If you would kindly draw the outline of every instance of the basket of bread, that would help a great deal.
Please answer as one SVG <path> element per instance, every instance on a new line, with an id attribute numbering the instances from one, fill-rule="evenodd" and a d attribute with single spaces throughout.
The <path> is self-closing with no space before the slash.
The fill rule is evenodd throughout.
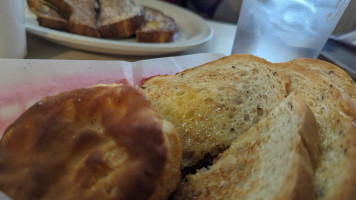
<path id="1" fill-rule="evenodd" d="M 35 103 L 6 129 L 0 143 L 0 190 L 12 199 L 175 199 L 295 199 L 340 199 L 351 200 L 356 198 L 356 91 L 353 81 L 346 72 L 329 63 L 314 59 L 298 59 L 285 63 L 272 64 L 263 59 L 250 55 L 232 55 L 185 70 L 174 75 L 159 75 L 148 78 L 138 88 L 125 84 L 103 84 L 66 91 L 57 95 L 45 97 Z"/>

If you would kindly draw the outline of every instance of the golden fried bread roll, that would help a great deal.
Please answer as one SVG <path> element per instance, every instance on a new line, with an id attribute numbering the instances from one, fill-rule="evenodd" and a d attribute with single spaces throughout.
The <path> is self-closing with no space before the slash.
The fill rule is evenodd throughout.
<path id="1" fill-rule="evenodd" d="M 7 128 L 0 144 L 0 190 L 14 199 L 101 199 L 165 199 L 175 190 L 180 178 L 180 171 L 181 149 L 178 135 L 172 124 L 164 120 L 152 109 L 149 101 L 139 92 L 130 86 L 120 85 L 102 85 L 94 87 L 78 89 L 63 93 L 57 96 L 47 97 L 36 103 L 24 113 L 11 125 Z"/>

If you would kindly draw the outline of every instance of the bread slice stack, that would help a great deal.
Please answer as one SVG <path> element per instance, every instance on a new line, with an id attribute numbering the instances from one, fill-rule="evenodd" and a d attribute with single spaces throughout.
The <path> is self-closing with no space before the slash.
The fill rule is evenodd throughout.
<path id="1" fill-rule="evenodd" d="M 182 168 L 192 167 L 202 161 L 207 161 L 230 146 L 231 142 L 248 129 L 255 125 L 280 103 L 288 94 L 288 89 L 290 81 L 287 77 L 273 69 L 271 64 L 264 60 L 250 55 L 234 55 L 183 71 L 173 76 L 155 76 L 145 81 L 141 88 L 145 94 L 151 101 L 155 109 L 162 114 L 165 119 L 173 123 L 180 134 L 183 147 L 183 153 Z"/>
<path id="2" fill-rule="evenodd" d="M 276 70 L 284 73 L 291 78 L 291 91 L 298 93 L 303 98 L 315 115 L 320 131 L 320 135 L 321 141 L 319 146 L 320 152 L 317 158 L 317 167 L 314 175 L 315 195 L 317 199 L 353 199 L 356 195 L 356 126 L 355 120 L 356 118 L 356 105 L 349 95 L 336 88 L 334 85 L 341 85 L 341 82 L 330 80 L 326 81 L 316 73 L 325 70 L 322 68 L 316 68 L 316 66 L 309 68 L 298 65 L 287 63 L 275 65 Z"/>
<path id="3" fill-rule="evenodd" d="M 161 11 L 151 8 L 138 5 L 133 0 L 27 0 L 29 8 L 36 14 L 39 25 L 63 31 L 68 31 L 72 33 L 92 37 L 97 37 L 115 39 L 131 37 L 137 35 L 137 42 L 144 42 L 157 43 L 172 42 L 177 31 L 178 27 L 174 19 L 166 15 Z"/>
<path id="4" fill-rule="evenodd" d="M 356 106 L 353 98 L 355 89 L 349 76 L 340 69 L 324 62 L 312 59 L 301 59 L 286 63 L 272 64 L 253 56 L 243 55 L 232 55 L 213 62 L 198 66 L 172 76 L 156 76 L 145 81 L 141 89 L 152 102 L 154 108 L 175 125 L 180 135 L 183 146 L 182 168 L 194 166 L 188 176 L 182 182 L 174 199 L 261 199 L 311 199 L 354 199 L 356 195 Z M 303 101 L 314 115 L 318 129 L 308 120 L 299 117 L 299 125 L 292 128 L 293 120 L 283 121 L 290 117 L 291 113 L 268 114 L 279 106 L 283 108 L 282 100 L 292 93 L 298 97 L 288 97 Z M 301 145 L 308 153 L 303 157 L 311 162 L 302 162 L 311 170 L 304 170 L 300 175 L 297 169 L 290 175 L 269 173 L 271 169 L 281 172 L 287 169 L 291 170 L 289 163 L 298 163 L 301 159 L 294 158 L 288 161 L 280 162 L 279 153 L 302 152 L 293 146 L 292 139 L 284 141 L 290 134 L 299 135 L 302 141 Z M 281 144 L 272 144 L 273 137 L 279 137 Z M 210 157 L 213 163 L 198 164 Z M 309 131 L 300 131 L 303 123 Z M 310 134 L 317 135 L 319 139 L 310 139 Z M 277 152 L 268 151 L 271 145 Z M 224 152 L 216 158 L 213 156 L 220 152 Z M 258 166 L 266 166 L 260 172 Z M 270 137 L 265 138 L 264 133 Z M 276 87 L 278 92 L 273 92 Z M 299 176 L 303 179 L 294 178 Z"/>

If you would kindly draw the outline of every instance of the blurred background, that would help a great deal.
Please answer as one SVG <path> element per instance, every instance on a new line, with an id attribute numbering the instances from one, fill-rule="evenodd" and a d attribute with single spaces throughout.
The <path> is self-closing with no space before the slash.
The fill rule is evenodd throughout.
<path id="1" fill-rule="evenodd" d="M 163 0 L 169 2 L 174 3 L 191 10 L 205 18 L 224 22 L 235 23 L 237 22 L 239 11 L 241 6 L 242 0 Z M 351 0 L 351 1 L 348 7 L 336 28 L 335 29 L 334 34 L 339 34 L 351 31 L 356 29 L 356 0 Z"/>

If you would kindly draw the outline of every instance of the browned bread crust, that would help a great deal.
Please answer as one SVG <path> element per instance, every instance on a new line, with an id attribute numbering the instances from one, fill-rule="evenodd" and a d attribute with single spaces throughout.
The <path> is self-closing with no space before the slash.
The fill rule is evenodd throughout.
<path id="1" fill-rule="evenodd" d="M 144 21 L 144 14 L 143 7 L 136 5 L 133 1 L 129 0 L 100 0 L 100 21 L 101 25 L 99 29 L 101 37 L 106 38 L 121 38 L 128 37 L 134 35 L 136 30 L 141 27 Z"/>
<path id="2" fill-rule="evenodd" d="M 171 124 L 161 119 L 160 115 L 151 109 L 149 101 L 137 90 L 129 86 L 116 85 L 102 86 L 78 89 L 52 97 L 46 97 L 32 106 L 11 125 L 7 129 L 0 143 L 0 189 L 13 199 L 122 199 L 165 199 L 177 186 L 180 175 L 179 165 L 181 158 L 181 152 L 178 135 Z"/>
<path id="3" fill-rule="evenodd" d="M 96 23 L 95 0 L 44 0 L 57 8 L 60 14 L 68 20 L 69 24 L 69 31 L 76 34 L 94 37 L 100 37 L 97 27 Z"/>
<path id="4" fill-rule="evenodd" d="M 136 36 L 138 41 L 141 42 L 163 43 L 168 42 L 172 42 L 174 38 L 175 33 L 178 32 L 178 27 L 174 19 L 166 15 L 162 12 L 158 10 L 152 8 L 144 7 L 145 13 L 145 24 L 143 27 L 136 31 Z"/>
<path id="5" fill-rule="evenodd" d="M 293 60 L 290 62 L 293 63 L 304 66 L 314 71 L 323 78 L 330 83 L 346 92 L 350 95 L 350 97 L 356 101 L 356 87 L 354 86 L 354 82 L 350 76 L 343 70 L 341 68 L 334 65 L 328 62 L 316 59 L 308 58 L 301 58 Z"/>
<path id="6" fill-rule="evenodd" d="M 31 11 L 37 16 L 37 20 L 40 26 L 41 26 L 64 31 L 68 31 L 68 24 L 67 20 L 62 17 L 63 16 L 59 15 L 57 11 L 49 5 L 48 5 L 42 0 L 27 0 L 28 5 Z"/>

